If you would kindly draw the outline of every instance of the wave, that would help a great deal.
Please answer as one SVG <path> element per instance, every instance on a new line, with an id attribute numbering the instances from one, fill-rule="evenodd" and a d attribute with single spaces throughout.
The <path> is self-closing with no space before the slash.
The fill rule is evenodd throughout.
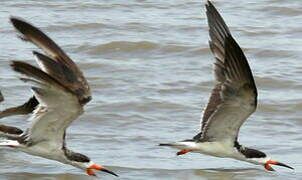
<path id="1" fill-rule="evenodd" d="M 89 47 L 89 48 L 88 52 L 91 54 L 102 54 L 108 52 L 116 51 L 123 52 L 139 51 L 143 51 L 147 50 L 148 51 L 156 49 L 160 46 L 159 44 L 147 41 L 132 42 L 126 41 L 114 41 L 105 44 L 99 45 L 93 47 Z"/>
<path id="2" fill-rule="evenodd" d="M 67 23 L 63 25 L 50 25 L 46 27 L 43 28 L 43 30 L 48 31 L 57 31 L 74 30 L 82 30 L 97 29 L 108 28 L 109 26 L 109 25 L 101 23 L 85 23 L 69 24 Z"/>
<path id="3" fill-rule="evenodd" d="M 155 56 L 164 56 L 173 54 L 174 55 L 176 54 L 182 56 L 187 56 L 198 55 L 202 54 L 209 53 L 210 51 L 208 47 L 201 48 L 199 47 L 182 45 L 172 44 L 165 44 L 156 42 L 146 41 L 113 41 L 106 43 L 94 46 L 88 45 L 79 46 L 76 51 L 83 51 L 89 54 L 94 55 L 98 55 L 118 53 L 122 53 L 125 55 L 129 54 L 133 54 L 133 56 L 137 56 L 141 55 L 148 56 L 148 54 Z"/>

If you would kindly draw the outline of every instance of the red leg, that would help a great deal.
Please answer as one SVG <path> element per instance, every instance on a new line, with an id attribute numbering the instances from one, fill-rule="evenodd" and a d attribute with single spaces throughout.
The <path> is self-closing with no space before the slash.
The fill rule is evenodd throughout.
<path id="1" fill-rule="evenodd" d="M 177 151 L 177 155 L 181 155 L 185 154 L 189 152 L 192 152 L 192 150 L 184 149 L 182 150 L 178 152 Z"/>

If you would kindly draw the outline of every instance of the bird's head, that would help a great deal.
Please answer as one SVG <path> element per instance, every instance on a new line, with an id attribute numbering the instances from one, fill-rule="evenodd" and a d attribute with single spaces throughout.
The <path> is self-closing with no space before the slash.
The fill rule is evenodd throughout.
<path id="1" fill-rule="evenodd" d="M 119 176 L 113 172 L 106 169 L 102 166 L 97 164 L 92 161 L 86 156 L 80 153 L 77 153 L 72 151 L 65 148 L 64 151 L 66 159 L 64 163 L 66 163 L 81 169 L 85 170 L 88 175 L 92 176 L 96 176 L 96 173 L 95 175 L 94 170 L 101 171 L 111 174 L 115 176 Z"/>
<path id="2" fill-rule="evenodd" d="M 270 166 L 273 165 L 281 166 L 291 169 L 295 169 L 283 163 L 273 160 L 269 157 L 265 157 L 263 158 L 251 158 L 250 157 L 249 162 L 251 162 L 255 164 L 263 165 L 266 170 L 271 171 L 276 171 Z"/>
<path id="3" fill-rule="evenodd" d="M 292 169 L 295 169 L 283 163 L 273 160 L 264 153 L 258 150 L 244 147 L 240 145 L 237 142 L 237 148 L 240 153 L 244 156 L 244 159 L 241 159 L 254 164 L 263 165 L 266 170 L 270 171 L 274 171 L 274 169 L 270 166 L 272 165 L 276 165 L 281 166 Z"/>
<path id="4" fill-rule="evenodd" d="M 77 167 L 86 171 L 87 175 L 92 176 L 96 176 L 96 173 L 95 175 L 94 170 L 98 171 L 102 171 L 113 175 L 115 176 L 119 176 L 113 172 L 106 169 L 102 166 L 91 161 L 87 162 L 78 162 L 75 161 L 68 163 L 76 167 Z"/>

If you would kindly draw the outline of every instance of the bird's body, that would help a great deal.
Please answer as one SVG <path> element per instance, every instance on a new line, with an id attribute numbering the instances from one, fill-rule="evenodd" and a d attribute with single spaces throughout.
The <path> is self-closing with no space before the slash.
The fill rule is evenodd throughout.
<path id="1" fill-rule="evenodd" d="M 161 144 L 161 146 L 169 146 L 180 150 L 182 150 L 177 153 L 177 155 L 181 155 L 190 152 L 198 153 L 212 156 L 222 158 L 229 158 L 244 161 L 258 165 L 261 165 L 271 159 L 268 157 L 263 153 L 259 151 L 253 149 L 247 148 L 247 149 L 241 146 L 239 147 L 234 146 L 234 143 L 232 143 L 224 141 L 202 142 L 198 142 L 193 140 L 184 140 L 186 141 L 182 141 L 173 143 Z M 244 150 L 245 149 L 249 151 L 251 150 L 256 152 L 251 152 L 252 158 L 248 158 L 241 152 L 239 152 Z"/>
<path id="2" fill-rule="evenodd" d="M 172 146 L 180 150 L 186 149 L 186 148 L 191 150 L 192 152 L 204 154 L 213 156 L 218 157 L 228 157 L 233 158 L 237 156 L 238 154 L 232 143 L 231 144 L 228 142 L 222 141 L 206 142 L 198 143 L 195 141 L 180 141 L 182 142 L 177 142 Z"/>
<path id="3" fill-rule="evenodd" d="M 41 48 L 47 55 L 34 51 L 33 53 L 39 66 L 39 68 L 21 61 L 12 61 L 11 65 L 13 70 L 26 76 L 19 79 L 32 85 L 33 97 L 21 106 L 10 108 L 0 112 L 0 118 L 6 117 L 12 115 L 23 114 L 27 114 L 31 113 L 30 122 L 30 126 L 24 131 L 16 127 L 0 125 L 0 135 L 7 139 L 0 140 L 0 146 L 5 146 L 17 149 L 23 152 L 33 155 L 38 156 L 57 161 L 77 167 L 86 171 L 88 175 L 95 175 L 92 170 L 100 170 L 115 175 L 116 174 L 91 161 L 88 157 L 82 154 L 74 152 L 67 148 L 65 140 L 66 130 L 71 124 L 75 120 L 84 112 L 84 105 L 91 100 L 91 95 L 90 88 L 85 78 L 80 70 L 76 65 L 65 53 L 59 46 L 40 30 L 34 26 L 19 18 L 12 17 L 11 22 L 20 34 L 21 39 L 31 42 Z"/>
<path id="4" fill-rule="evenodd" d="M 191 139 L 178 142 L 159 144 L 162 146 L 169 146 L 181 150 L 176 155 L 181 155 L 190 152 L 194 152 L 224 158 L 231 158 L 259 165 L 264 165 L 267 170 L 274 170 L 268 165 L 273 164 L 291 168 L 291 167 L 273 160 L 264 153 L 255 149 L 245 147 L 239 144 L 238 139 L 239 130 L 241 126 L 256 109 L 257 105 L 257 90 L 253 75 L 246 58 L 240 47 L 234 39 L 223 19 L 211 2 L 207 1 L 206 7 L 208 20 L 210 41 L 209 42 L 210 48 L 215 58 L 214 69 L 215 84 L 207 106 L 204 111 L 201 121 L 201 132 Z"/>
<path id="5" fill-rule="evenodd" d="M 30 146 L 28 146 L 21 144 L 16 140 L 11 140 L 7 142 L 6 143 L 15 148 L 16 148 L 21 151 L 31 155 L 43 157 L 44 158 L 53 160 L 61 162 L 66 163 L 67 161 L 64 155 L 63 149 L 59 149 L 53 144 L 48 143 L 50 142 L 44 141 L 43 143 L 43 141 L 34 145 Z M 0 145 L 5 145 L 5 141 Z"/>

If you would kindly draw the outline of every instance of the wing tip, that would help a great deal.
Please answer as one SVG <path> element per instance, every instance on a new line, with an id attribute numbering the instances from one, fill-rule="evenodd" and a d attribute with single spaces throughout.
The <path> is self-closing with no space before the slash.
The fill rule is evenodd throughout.
<path id="1" fill-rule="evenodd" d="M 14 70 L 16 71 L 15 68 L 19 67 L 17 66 L 24 63 L 22 61 L 12 60 L 10 63 L 10 65 L 13 69 Z"/>
<path id="2" fill-rule="evenodd" d="M 50 75 L 46 73 L 40 69 L 32 65 L 22 61 L 11 61 L 10 65 L 14 71 L 20 73 L 38 80 L 39 81 L 44 81 L 48 83 L 53 84 L 59 87 L 61 87 L 65 89 L 68 89 L 62 83 L 55 79 Z"/>
<path id="3" fill-rule="evenodd" d="M 23 74 L 25 73 L 21 70 L 22 67 L 27 66 L 33 66 L 29 64 L 22 61 L 14 60 L 13 59 L 10 63 L 11 68 L 15 71 Z"/>
<path id="4" fill-rule="evenodd" d="M 209 0 L 207 0 L 206 5 L 205 3 L 206 7 L 213 6 L 212 2 Z"/>
<path id="5" fill-rule="evenodd" d="M 219 33 L 221 33 L 225 36 L 231 35 L 230 31 L 228 27 L 223 18 L 217 9 L 213 4 L 212 2 L 208 0 L 205 6 L 206 6 L 206 13 L 208 21 L 208 24 L 210 28 L 210 32 L 212 28 L 212 32 L 214 27 L 215 31 L 222 31 Z"/>
<path id="6" fill-rule="evenodd" d="M 15 28 L 20 31 L 21 27 L 25 25 L 30 24 L 28 23 L 22 18 L 15 16 L 10 16 L 10 21 Z"/>
<path id="7" fill-rule="evenodd" d="M 64 81 L 62 81 L 61 77 L 56 76 L 53 74 L 45 73 L 51 77 L 51 79 L 57 81 L 63 86 L 71 91 L 78 96 L 81 103 L 85 104 L 91 100 L 91 95 L 88 83 L 87 82 L 81 71 L 77 66 L 65 53 L 57 44 L 42 31 L 37 27 L 29 23 L 22 18 L 14 16 L 10 16 L 10 21 L 14 27 L 18 32 L 18 37 L 25 41 L 29 41 L 36 45 L 46 52 L 49 57 L 42 54 L 36 51 L 32 52 L 35 57 L 39 59 L 47 58 L 51 59 L 55 59 L 54 62 L 58 61 L 69 67 L 62 70 L 68 69 L 67 70 L 75 75 L 71 76 L 66 76 L 71 74 L 70 73 L 64 76 Z M 34 72 L 27 71 L 32 65 L 25 63 L 21 61 L 12 61 L 10 65 L 14 71 L 27 75 Z M 57 60 L 56 57 L 61 57 Z M 36 66 L 31 68 L 36 69 Z M 70 78 L 73 78 L 71 83 Z M 78 80 L 79 76 L 81 80 Z"/>
<path id="8" fill-rule="evenodd" d="M 22 18 L 15 16 L 10 16 L 9 18 L 10 22 L 14 25 L 23 20 L 21 20 Z"/>
<path id="9" fill-rule="evenodd" d="M 215 7 L 211 1 L 209 0 L 207 0 L 206 4 L 205 5 L 207 12 L 209 12 L 215 10 L 217 11 Z"/>

